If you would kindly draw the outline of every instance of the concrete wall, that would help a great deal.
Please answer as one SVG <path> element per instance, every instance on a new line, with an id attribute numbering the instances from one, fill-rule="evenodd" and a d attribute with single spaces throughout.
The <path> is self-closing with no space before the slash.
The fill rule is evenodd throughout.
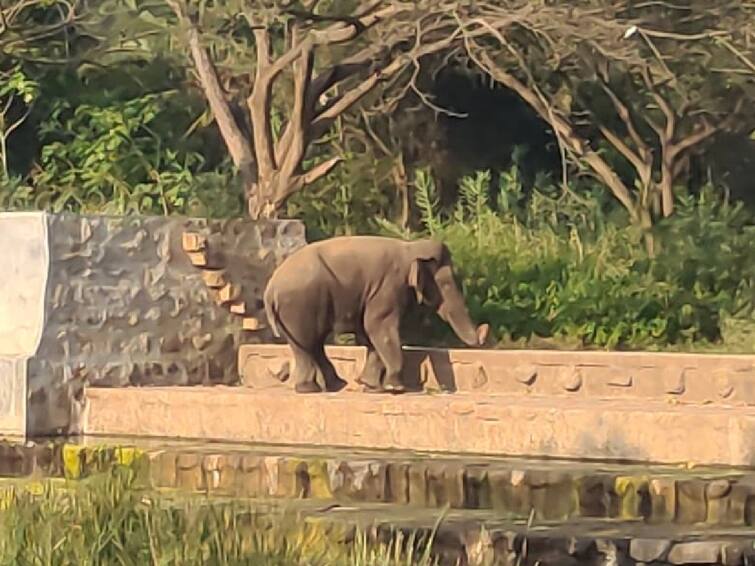
<path id="1" fill-rule="evenodd" d="M 51 434 L 77 432 L 83 406 L 84 384 L 107 387 L 166 385 L 230 384 L 238 380 L 237 351 L 239 344 L 269 341 L 269 332 L 262 323 L 253 331 L 243 330 L 244 317 L 254 316 L 263 321 L 261 297 L 265 282 L 277 263 L 304 243 L 304 226 L 296 221 L 257 223 L 244 219 L 217 221 L 172 217 L 112 217 L 10 213 L 0 216 L 0 233 L 6 276 L 0 283 L 0 433 Z M 221 273 L 240 290 L 233 312 L 206 283 L 207 271 Z M 186 232 L 211 242 L 213 254 L 202 270 L 196 268 L 192 256 L 183 249 Z M 28 407 L 23 407 L 8 400 L 28 398 Z"/>
<path id="2" fill-rule="evenodd" d="M 48 275 L 49 253 L 47 245 L 47 225 L 42 215 L 30 213 L 0 213 L 0 257 L 2 261 L 3 275 L 0 279 L 0 434 L 15 436 L 24 434 L 26 418 L 27 362 L 35 353 L 42 337 L 45 317 L 45 293 Z"/>

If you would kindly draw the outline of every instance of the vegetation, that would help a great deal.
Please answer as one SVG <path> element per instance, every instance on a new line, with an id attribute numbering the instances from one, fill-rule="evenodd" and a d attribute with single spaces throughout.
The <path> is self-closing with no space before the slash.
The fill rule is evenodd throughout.
<path id="1" fill-rule="evenodd" d="M 652 258 L 642 244 L 642 230 L 611 217 L 610 209 L 597 195 L 589 199 L 577 199 L 573 193 L 563 193 L 546 182 L 525 197 L 516 166 L 500 178 L 495 210 L 489 201 L 489 171 L 461 180 L 459 201 L 451 215 L 439 214 L 433 179 L 423 172 L 418 178 L 416 195 L 426 233 L 447 242 L 461 275 L 464 292 L 474 318 L 490 322 L 496 337 L 502 344 L 544 338 L 561 345 L 634 349 L 721 343 L 727 328 L 753 326 L 752 298 L 755 294 L 755 226 L 741 204 L 731 205 L 709 188 L 700 194 L 679 199 L 677 213 L 658 226 L 660 248 Z M 752 335 L 727 336 L 730 348 L 752 349 Z M 386 232 L 400 233 L 396 226 L 383 222 Z M 437 335 L 438 340 L 451 340 L 449 333 Z"/>
<path id="2" fill-rule="evenodd" d="M 435 563 L 429 553 L 431 538 L 396 534 L 387 542 L 372 542 L 362 530 L 350 535 L 320 523 L 299 520 L 295 515 L 276 512 L 258 512 L 250 503 L 237 501 L 219 502 L 196 496 L 173 497 L 139 488 L 129 467 L 115 467 L 109 472 L 61 487 L 43 483 L 38 490 L 26 488 L 15 489 L 8 494 L 0 511 L 0 563 L 23 566 L 41 564 L 134 564 L 236 565 L 285 566 L 295 564 L 357 566 L 415 564 L 421 566 Z"/>
<path id="3" fill-rule="evenodd" d="M 388 232 L 411 238 L 427 233 L 446 239 L 454 254 L 474 316 L 491 322 L 501 344 L 548 342 L 577 347 L 644 348 L 711 348 L 755 352 L 753 228 L 755 155 L 755 7 L 737 0 L 632 3 L 623 0 L 426 2 L 298 0 L 200 2 L 196 0 L 6 0 L 0 4 L 0 209 L 254 217 L 286 215 L 304 219 L 311 240 L 336 234 Z M 450 340 L 438 324 L 434 339 Z"/>

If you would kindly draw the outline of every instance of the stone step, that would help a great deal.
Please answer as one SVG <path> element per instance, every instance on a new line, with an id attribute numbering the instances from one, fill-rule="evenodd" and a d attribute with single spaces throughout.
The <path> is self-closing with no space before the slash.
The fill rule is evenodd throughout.
<path id="1" fill-rule="evenodd" d="M 679 354 L 639 352 L 589 352 L 405 348 L 404 381 L 413 387 L 422 389 L 505 395 L 515 397 L 538 395 L 572 399 L 596 398 L 666 400 L 683 404 L 710 404 L 730 406 L 755 406 L 755 355 Z M 242 383 L 250 388 L 292 387 L 291 383 L 281 383 L 279 369 L 286 363 L 293 365 L 292 354 L 286 345 L 250 344 L 239 347 L 238 364 Z M 364 365 L 366 349 L 355 346 L 327 346 L 326 351 L 342 378 L 348 381 L 350 389 L 358 389 L 355 380 Z"/>
<path id="2" fill-rule="evenodd" d="M 450 512 L 442 516 L 429 510 L 408 510 L 386 505 L 378 505 L 355 508 L 335 506 L 318 508 L 311 503 L 293 506 L 287 502 L 286 508 L 299 510 L 307 521 L 323 524 L 334 530 L 339 526 L 359 526 L 372 537 L 386 539 L 398 530 L 408 534 L 433 535 L 433 552 L 443 566 L 494 564 L 508 566 L 646 565 L 661 566 L 700 564 L 722 566 L 751 564 L 755 557 L 751 528 L 731 529 L 717 531 L 694 529 L 687 527 L 646 525 L 623 521 L 574 521 L 558 524 L 526 520 L 514 520 L 488 513 Z"/>
<path id="3" fill-rule="evenodd" d="M 406 508 L 406 514 L 441 508 L 475 511 L 463 517 L 474 519 L 535 520 L 540 523 L 597 524 L 610 525 L 617 521 L 631 522 L 637 529 L 645 525 L 713 530 L 755 525 L 755 472 L 680 469 L 667 466 L 642 467 L 613 464 L 592 464 L 524 459 L 466 458 L 407 452 L 391 453 L 372 451 L 318 450 L 256 445 L 177 442 L 145 442 L 119 438 L 86 438 L 76 442 L 51 442 L 36 444 L 0 443 L 0 478 L 81 478 L 105 470 L 117 463 L 135 466 L 150 486 L 182 493 L 199 492 L 218 497 L 261 500 L 314 500 L 327 507 L 333 503 L 339 508 L 363 508 L 380 502 Z"/>
<path id="4" fill-rule="evenodd" d="M 507 397 L 499 395 L 462 393 L 434 395 L 422 393 L 393 396 L 347 392 L 302 395 L 280 388 L 253 390 L 246 387 L 89 388 L 85 394 L 87 407 L 83 429 L 84 434 L 254 442 L 291 445 L 334 446 L 358 448 L 421 450 L 430 452 L 564 458 L 605 461 L 616 460 L 637 462 L 755 467 L 755 408 L 693 405 L 675 405 L 659 401 L 573 398 L 555 400 L 551 397 Z"/>
<path id="5" fill-rule="evenodd" d="M 356 526 L 370 540 L 395 541 L 399 532 L 408 544 L 411 536 L 421 552 L 427 540 L 431 540 L 433 555 L 441 566 L 480 566 L 490 564 L 505 566 L 593 566 L 638 565 L 666 566 L 686 564 L 702 564 L 717 566 L 745 566 L 755 559 L 751 528 L 703 529 L 666 525 L 661 527 L 628 521 L 608 521 L 580 520 L 563 523 L 542 522 L 530 519 L 514 519 L 490 512 L 450 511 L 406 508 L 388 504 L 368 504 L 356 506 L 326 505 L 309 499 L 283 502 L 255 500 L 251 505 L 256 513 L 291 513 L 317 530 L 317 535 L 335 540 L 354 540 Z M 161 502 L 165 506 L 182 505 L 186 498 L 180 495 L 174 499 L 167 495 Z M 239 522 L 239 528 L 243 531 L 245 522 Z M 238 508 L 242 514 L 246 501 Z M 219 502 L 218 497 L 205 500 Z"/>
<path id="6" fill-rule="evenodd" d="M 657 525 L 628 520 L 571 519 L 557 522 L 537 519 L 534 515 L 525 518 L 511 517 L 497 510 L 466 510 L 417 508 L 387 503 L 360 503 L 356 505 L 323 502 L 315 499 L 248 499 L 224 496 L 211 492 L 200 498 L 191 498 L 194 505 L 231 504 L 226 513 L 265 515 L 285 513 L 299 525 L 308 524 L 309 537 L 326 537 L 335 541 L 354 540 L 356 526 L 370 540 L 397 540 L 397 533 L 402 533 L 407 544 L 413 540 L 421 545 L 432 537 L 432 552 L 442 566 L 495 564 L 512 566 L 617 565 L 651 564 L 655 566 L 686 564 L 704 564 L 726 566 L 751 564 L 755 556 L 751 527 L 696 526 L 669 524 Z M 0 480 L 0 507 L 22 489 L 39 494 L 47 487 L 68 490 L 72 485 L 59 479 L 27 482 Z M 165 508 L 184 508 L 189 495 L 185 491 L 161 490 L 160 496 L 148 495 L 152 504 Z M 234 524 L 242 536 L 254 536 L 249 530 L 253 522 L 240 520 Z"/>

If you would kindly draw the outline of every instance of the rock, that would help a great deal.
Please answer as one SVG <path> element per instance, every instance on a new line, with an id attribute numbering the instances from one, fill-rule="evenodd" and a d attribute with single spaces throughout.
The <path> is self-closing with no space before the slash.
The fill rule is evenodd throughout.
<path id="1" fill-rule="evenodd" d="M 713 564 L 718 563 L 721 552 L 721 545 L 717 542 L 711 542 L 698 541 L 694 542 L 678 543 L 672 547 L 668 555 L 667 560 L 669 563 L 677 565 L 696 564 Z"/>
<path id="2" fill-rule="evenodd" d="M 742 566 L 745 562 L 745 547 L 736 543 L 722 545 L 721 552 L 721 561 L 724 566 Z"/>
<path id="3" fill-rule="evenodd" d="M 630 540 L 629 552 L 632 559 L 642 562 L 649 562 L 661 559 L 671 546 L 671 541 L 659 539 L 644 539 L 639 538 Z"/>

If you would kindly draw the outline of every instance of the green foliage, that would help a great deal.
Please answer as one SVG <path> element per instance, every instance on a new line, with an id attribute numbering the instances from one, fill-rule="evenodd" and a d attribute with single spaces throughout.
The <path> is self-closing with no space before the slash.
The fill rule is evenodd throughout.
<path id="1" fill-rule="evenodd" d="M 41 490 L 15 489 L 5 496 L 0 517 L 0 563 L 19 565 L 44 564 L 60 565 L 129 564 L 191 564 L 282 566 L 293 564 L 348 566 L 387 566 L 403 564 L 429 565 L 435 563 L 429 553 L 431 538 L 397 534 L 387 543 L 371 542 L 361 530 L 352 541 L 342 532 L 321 522 L 304 521 L 292 514 L 258 511 L 247 501 L 221 502 L 202 497 L 172 496 L 138 488 L 131 469 L 118 467 L 77 484 L 70 483 L 59 487 L 45 483 Z"/>
<path id="2" fill-rule="evenodd" d="M 21 64 L 17 64 L 6 72 L 0 72 L 0 182 L 6 182 L 10 176 L 8 157 L 9 157 L 9 141 L 11 136 L 28 118 L 32 104 L 39 94 L 39 84 L 23 71 Z"/>
<path id="3" fill-rule="evenodd" d="M 381 164 L 371 156 L 343 152 L 344 162 L 326 177 L 314 185 L 295 195 L 288 201 L 288 216 L 302 219 L 308 228 L 308 240 L 316 240 L 337 235 L 351 235 L 373 231 L 375 227 L 374 221 L 380 213 L 386 213 L 391 209 L 387 197 L 375 179 Z M 308 162 L 304 167 L 310 167 Z"/>
<path id="4" fill-rule="evenodd" d="M 164 140 L 172 141 L 158 129 L 161 122 L 175 124 L 181 99 L 171 92 L 145 95 L 123 101 L 115 100 L 103 105 L 83 104 L 74 107 L 66 100 L 57 101 L 46 121 L 41 124 L 40 133 L 44 142 L 39 160 L 39 168 L 32 176 L 33 190 L 5 192 L 4 204 L 20 208 L 48 209 L 57 212 L 65 210 L 86 213 L 122 214 L 135 213 L 168 214 L 172 213 L 213 215 L 238 211 L 242 200 L 230 190 L 228 168 L 204 172 L 204 159 L 199 152 L 165 145 Z"/>
<path id="5" fill-rule="evenodd" d="M 731 206 L 708 189 L 698 196 L 681 199 L 678 213 L 657 228 L 661 252 L 652 260 L 645 251 L 639 230 L 608 218 L 601 203 L 593 197 L 587 200 L 544 186 L 524 197 L 516 167 L 501 178 L 496 212 L 488 202 L 490 176 L 484 171 L 460 183 L 460 198 L 454 213 L 445 216 L 438 213 L 430 182 L 417 183 L 417 199 L 428 233 L 448 243 L 473 317 L 491 323 L 496 339 L 503 343 L 544 339 L 586 347 L 627 348 L 654 348 L 697 343 L 721 343 L 724 320 L 745 320 L 752 312 L 755 289 L 755 232 L 751 218 L 741 206 Z M 450 341 L 450 330 L 437 324 L 435 340 Z"/>

